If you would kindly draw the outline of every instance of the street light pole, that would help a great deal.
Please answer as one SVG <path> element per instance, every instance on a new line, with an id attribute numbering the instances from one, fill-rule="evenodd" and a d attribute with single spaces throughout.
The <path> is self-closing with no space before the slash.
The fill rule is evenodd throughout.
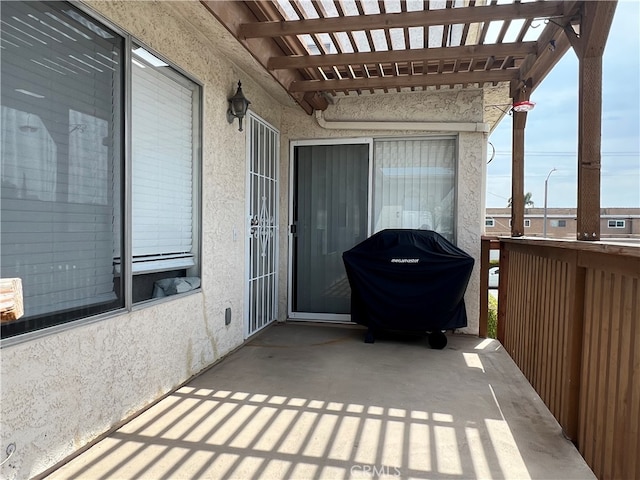
<path id="1" fill-rule="evenodd" d="M 548 174 L 545 180 L 544 189 L 544 209 L 543 232 L 543 237 L 546 238 L 547 236 L 547 203 L 548 185 L 548 181 L 550 176 L 553 172 L 558 170 L 554 167 Z"/>

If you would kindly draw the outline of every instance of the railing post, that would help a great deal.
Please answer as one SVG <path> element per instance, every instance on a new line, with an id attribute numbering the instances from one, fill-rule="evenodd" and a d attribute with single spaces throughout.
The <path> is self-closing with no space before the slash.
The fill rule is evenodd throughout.
<path id="1" fill-rule="evenodd" d="M 506 317 L 508 297 L 509 256 L 509 252 L 507 246 L 504 242 L 500 241 L 500 270 L 498 294 L 498 308 L 497 331 L 497 338 L 504 346 L 506 322 Z"/>
<path id="2" fill-rule="evenodd" d="M 481 243 L 480 288 L 480 304 L 479 327 L 479 337 L 483 338 L 487 338 L 488 328 L 488 274 L 490 259 L 490 250 L 491 238 L 482 235 L 481 239 Z"/>
<path id="3" fill-rule="evenodd" d="M 570 317 L 570 325 L 569 329 L 571 333 L 568 357 L 569 364 L 568 369 L 569 374 L 567 400 L 560 418 L 565 419 L 563 427 L 564 434 L 578 446 L 578 442 L 580 411 L 580 389 L 582 370 L 582 359 L 584 338 L 583 334 L 584 330 L 585 277 L 586 270 L 578 266 L 577 255 L 573 266 L 574 270 L 572 313 Z"/>

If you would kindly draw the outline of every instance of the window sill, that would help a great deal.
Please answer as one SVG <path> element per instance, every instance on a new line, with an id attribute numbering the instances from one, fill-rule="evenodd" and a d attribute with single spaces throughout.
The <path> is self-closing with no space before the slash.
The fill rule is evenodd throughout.
<path id="1" fill-rule="evenodd" d="M 0 340 L 0 350 L 3 349 L 38 340 L 48 336 L 61 334 L 73 329 L 112 319 L 164 303 L 185 298 L 186 297 L 202 293 L 202 288 L 200 287 L 191 291 L 163 297 L 150 299 L 146 301 L 133 305 L 130 310 L 124 308 L 81 319 L 25 333 Z"/>

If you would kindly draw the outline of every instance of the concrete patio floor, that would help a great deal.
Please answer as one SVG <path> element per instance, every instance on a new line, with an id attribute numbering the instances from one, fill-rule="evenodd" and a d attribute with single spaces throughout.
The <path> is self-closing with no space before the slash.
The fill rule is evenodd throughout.
<path id="1" fill-rule="evenodd" d="M 560 427 L 498 342 L 464 335 L 448 335 L 449 341 L 445 350 L 431 350 L 424 339 L 390 336 L 365 345 L 362 328 L 288 323 L 269 327 L 246 345 L 51 474 L 50 479 L 82 478 L 91 479 L 344 479 L 349 478 L 490 479 L 580 479 L 595 478 L 573 445 L 563 437 Z"/>

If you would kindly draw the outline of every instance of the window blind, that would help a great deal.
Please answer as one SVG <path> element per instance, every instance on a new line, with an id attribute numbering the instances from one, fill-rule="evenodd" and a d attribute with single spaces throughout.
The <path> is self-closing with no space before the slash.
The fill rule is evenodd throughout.
<path id="1" fill-rule="evenodd" d="M 373 223 L 375 232 L 388 228 L 404 228 L 415 229 L 422 228 L 436 231 L 454 242 L 455 170 L 455 138 L 435 138 L 433 139 L 399 140 L 382 140 L 374 142 L 374 218 Z"/>
<path id="2" fill-rule="evenodd" d="M 116 139 L 120 126 L 120 100 L 122 39 L 104 29 L 91 30 L 92 20 L 78 13 L 83 23 L 69 15 L 69 5 L 43 2 L 9 2 L 2 5 L 2 106 L 1 149 L 2 163 L 1 276 L 22 278 L 26 319 L 37 316 L 55 314 L 65 319 L 79 318 L 89 309 L 93 312 L 118 307 L 113 301 L 118 297 L 113 268 L 114 230 L 114 197 L 119 195 L 119 184 L 113 177 L 120 153 Z"/>
<path id="3" fill-rule="evenodd" d="M 180 83 L 163 72 L 170 72 L 169 67 L 156 67 L 137 59 L 133 62 L 132 83 L 132 201 L 133 229 L 132 233 L 133 273 L 139 273 L 190 267 L 194 265 L 192 248 L 193 196 L 193 88 L 184 81 Z"/>

